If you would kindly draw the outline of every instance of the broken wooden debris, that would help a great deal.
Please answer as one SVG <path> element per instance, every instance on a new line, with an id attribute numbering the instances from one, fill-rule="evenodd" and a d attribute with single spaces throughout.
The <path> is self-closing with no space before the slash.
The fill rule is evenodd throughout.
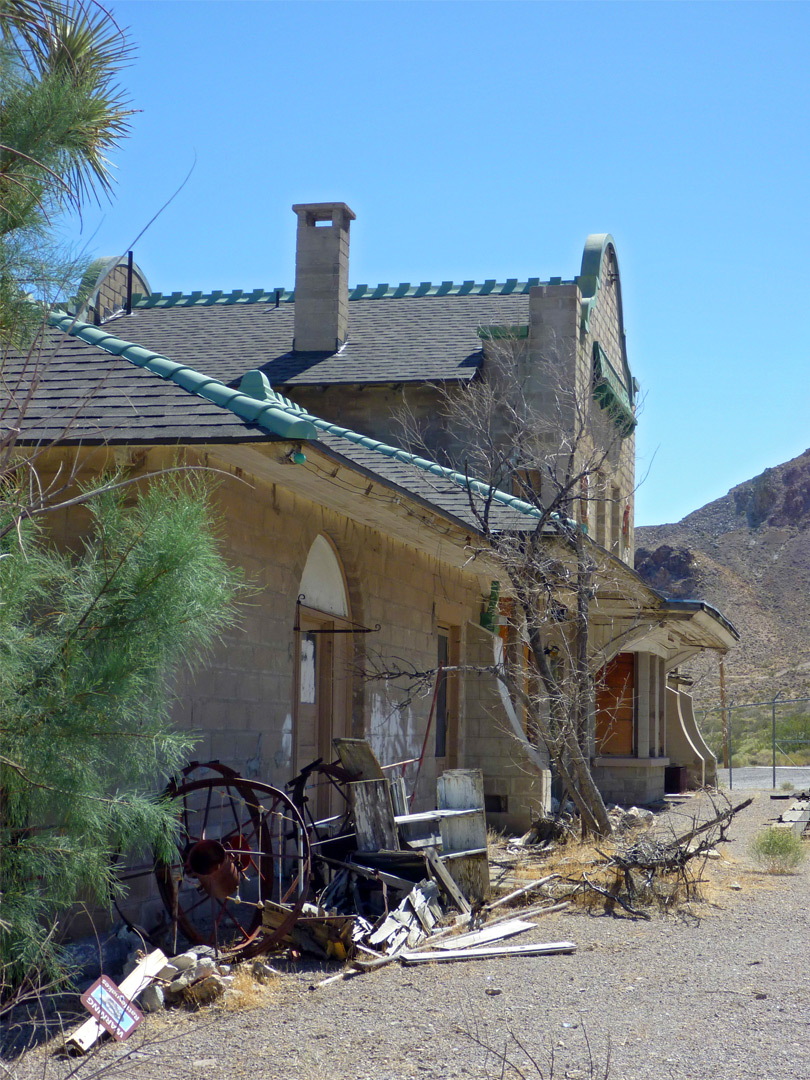
<path id="1" fill-rule="evenodd" d="M 391 888 L 409 891 L 415 883 L 413 880 L 390 873 L 384 870 L 353 861 L 351 863 L 340 860 L 318 856 L 324 862 L 331 867 L 351 872 L 386 885 Z M 364 853 L 364 855 L 373 855 L 379 853 Z"/>
<path id="2" fill-rule="evenodd" d="M 505 956 L 523 955 L 528 956 L 551 955 L 575 952 L 577 947 L 574 942 L 563 941 L 550 943 L 439 950 L 413 951 L 404 950 L 398 957 L 404 965 L 461 960 L 490 959 Z"/>
<path id="3" fill-rule="evenodd" d="M 311 904 L 305 903 L 301 914 L 283 939 L 283 943 L 323 959 L 345 960 L 352 954 L 355 941 L 371 929 L 370 924 L 359 915 L 329 914 Z M 269 932 L 278 929 L 288 917 L 291 910 L 288 906 L 270 901 L 264 901 L 262 916 L 263 925 Z"/>
<path id="4" fill-rule="evenodd" d="M 534 928 L 537 924 L 519 919 L 513 919 L 497 925 L 486 926 L 477 931 L 453 937 L 445 937 L 437 941 L 427 943 L 433 948 L 447 950 L 460 949 L 488 944 L 495 941 L 506 939 Z"/>
<path id="5" fill-rule="evenodd" d="M 158 948 L 141 959 L 133 971 L 123 979 L 119 986 L 120 993 L 131 1002 L 139 995 L 167 964 L 167 956 Z M 82 1054 L 87 1052 L 101 1036 L 105 1034 L 105 1029 L 95 1017 L 91 1017 L 74 1032 L 65 1042 L 65 1048 L 70 1052 Z"/>
<path id="6" fill-rule="evenodd" d="M 472 909 L 466 897 L 457 884 L 455 880 L 434 849 L 426 849 L 425 856 L 431 871 L 437 881 L 460 911 L 468 914 Z"/>

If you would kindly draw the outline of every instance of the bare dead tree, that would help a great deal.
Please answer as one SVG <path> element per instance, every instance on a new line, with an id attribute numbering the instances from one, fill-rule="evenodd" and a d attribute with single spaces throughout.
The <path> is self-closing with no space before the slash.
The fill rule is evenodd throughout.
<path id="1" fill-rule="evenodd" d="M 533 767 L 543 767 L 543 749 L 580 814 L 583 833 L 609 835 L 612 826 L 589 765 L 596 675 L 604 664 L 605 652 L 592 641 L 590 613 L 594 596 L 617 585 L 618 562 L 589 536 L 589 522 L 604 521 L 610 504 L 604 476 L 618 473 L 628 429 L 622 418 L 596 404 L 590 361 L 529 357 L 525 338 L 483 329 L 486 361 L 483 375 L 464 386 L 438 387 L 438 420 L 405 413 L 402 432 L 410 447 L 438 458 L 459 473 L 479 535 L 469 543 L 470 558 L 493 566 L 509 597 L 500 607 L 500 622 L 507 624 L 504 658 L 489 672 L 506 686 L 518 712 L 525 716 L 525 729 L 514 732 Z M 402 666 L 381 664 L 375 675 L 400 681 L 410 693 L 419 681 L 419 674 Z M 505 525 L 503 501 L 497 492 L 514 494 L 523 504 Z"/>

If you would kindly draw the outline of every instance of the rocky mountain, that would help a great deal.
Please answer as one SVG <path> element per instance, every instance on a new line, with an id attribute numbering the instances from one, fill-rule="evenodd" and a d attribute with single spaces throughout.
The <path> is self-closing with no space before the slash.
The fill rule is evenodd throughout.
<path id="1" fill-rule="evenodd" d="M 728 494 L 675 523 L 636 529 L 636 569 L 650 584 L 674 598 L 703 599 L 721 610 L 740 632 L 741 640 L 724 662 L 728 700 L 738 702 L 770 700 L 778 690 L 786 697 L 810 696 L 810 449 L 797 457 L 731 489 Z M 710 655 L 694 662 L 687 674 L 694 676 L 697 702 L 706 706 L 719 700 L 718 662 Z"/>

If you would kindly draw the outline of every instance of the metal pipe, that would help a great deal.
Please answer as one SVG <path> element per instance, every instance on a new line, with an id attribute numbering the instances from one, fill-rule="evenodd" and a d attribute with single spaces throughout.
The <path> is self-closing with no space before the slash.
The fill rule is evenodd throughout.
<path id="1" fill-rule="evenodd" d="M 131 316 L 132 310 L 133 271 L 133 250 L 128 251 L 127 270 L 127 287 L 126 314 Z"/>
<path id="2" fill-rule="evenodd" d="M 297 842 L 298 880 L 298 897 L 302 895 L 304 887 L 304 848 L 303 833 L 300 828 L 296 828 Z"/>
<path id="3" fill-rule="evenodd" d="M 416 796 L 417 788 L 431 730 L 440 682 L 444 668 L 443 664 L 439 662 L 434 688 L 433 696 L 427 726 L 419 760 L 419 762 L 409 804 L 412 809 Z"/>
<path id="4" fill-rule="evenodd" d="M 283 887 L 283 848 L 284 840 L 282 815 L 276 812 L 277 826 L 277 839 L 276 874 L 278 890 L 276 898 L 277 902 L 281 902 L 284 890 Z"/>

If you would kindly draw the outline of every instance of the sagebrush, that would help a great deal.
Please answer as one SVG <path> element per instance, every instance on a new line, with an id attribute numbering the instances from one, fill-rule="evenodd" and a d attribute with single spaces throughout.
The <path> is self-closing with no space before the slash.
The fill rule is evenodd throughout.
<path id="1" fill-rule="evenodd" d="M 806 850 L 802 840 L 789 828 L 781 828 L 771 827 L 758 834 L 752 842 L 750 848 L 751 855 L 756 863 L 764 868 L 768 873 L 779 874 L 791 873 L 805 860 Z"/>

